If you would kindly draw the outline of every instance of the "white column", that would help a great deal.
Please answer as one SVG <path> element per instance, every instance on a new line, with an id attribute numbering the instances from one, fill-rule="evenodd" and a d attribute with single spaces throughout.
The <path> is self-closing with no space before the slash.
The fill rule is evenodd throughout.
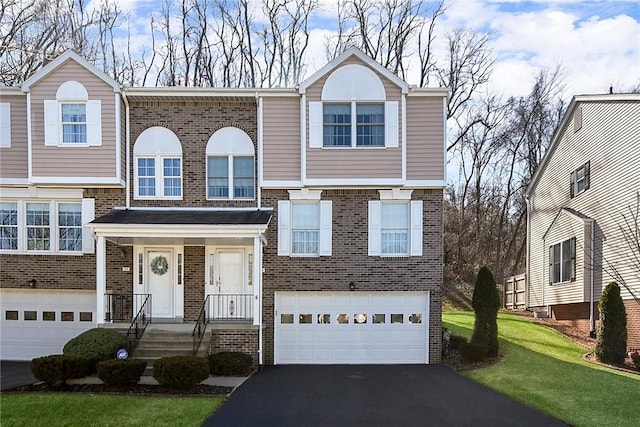
<path id="1" fill-rule="evenodd" d="M 104 295 L 106 291 L 106 242 L 104 236 L 98 236 L 96 246 L 96 323 L 100 324 L 105 322 L 105 299 Z"/>
<path id="2" fill-rule="evenodd" d="M 260 325 L 261 311 L 261 275 L 262 255 L 261 238 L 259 237 L 254 237 L 253 258 L 253 269 L 252 273 L 253 283 L 253 296 L 254 300 L 253 309 L 254 310 L 253 317 L 253 325 Z"/>

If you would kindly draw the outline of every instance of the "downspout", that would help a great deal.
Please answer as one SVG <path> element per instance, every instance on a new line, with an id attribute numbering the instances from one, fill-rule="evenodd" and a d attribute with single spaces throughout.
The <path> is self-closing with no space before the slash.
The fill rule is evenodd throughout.
<path id="1" fill-rule="evenodd" d="M 526 230 L 526 257 L 525 280 L 526 291 L 525 296 L 525 310 L 529 310 L 530 306 L 530 255 L 530 243 L 531 245 L 530 236 L 530 201 L 529 197 L 525 197 L 526 207 L 527 211 Z"/>
<path id="2" fill-rule="evenodd" d="M 261 208 L 261 190 L 263 178 L 263 99 L 257 91 L 255 95 L 257 102 L 257 157 L 256 155 L 258 176 L 257 183 L 257 207 L 259 211 Z"/>
<path id="3" fill-rule="evenodd" d="M 130 209 L 130 184 L 131 186 L 130 177 L 130 108 L 126 94 L 126 90 L 122 90 L 122 95 L 125 105 L 126 119 L 125 117 L 126 135 L 125 133 L 126 148 L 126 206 L 125 204 L 126 209 Z"/>
<path id="4" fill-rule="evenodd" d="M 590 337 L 595 339 L 595 329 L 594 306 L 594 254 L 595 232 L 595 221 L 591 220 L 590 253 L 590 260 L 591 258 L 590 267 Z"/>

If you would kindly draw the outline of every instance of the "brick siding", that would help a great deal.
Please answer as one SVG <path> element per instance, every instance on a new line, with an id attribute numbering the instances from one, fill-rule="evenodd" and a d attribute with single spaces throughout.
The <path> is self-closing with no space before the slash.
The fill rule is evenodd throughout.
<path id="1" fill-rule="evenodd" d="M 216 353 L 230 351 L 237 352 L 241 352 L 249 354 L 253 357 L 254 367 L 258 365 L 259 361 L 259 331 L 258 327 L 250 327 L 241 329 L 213 329 L 209 349 L 209 353 Z"/>
<path id="2" fill-rule="evenodd" d="M 266 234 L 269 243 L 264 249 L 263 299 L 264 353 L 264 364 L 272 364 L 274 360 L 274 296 L 276 291 L 346 291 L 350 281 L 356 282 L 358 291 L 430 291 L 429 363 L 439 363 L 441 359 L 441 336 L 442 272 L 443 250 L 442 241 L 443 213 L 442 190 L 414 190 L 411 198 L 423 200 L 423 257 L 385 258 L 368 256 L 368 200 L 379 200 L 379 192 L 375 190 L 323 190 L 321 198 L 332 201 L 333 220 L 332 231 L 332 257 L 296 258 L 277 255 L 277 201 L 290 199 L 286 190 L 263 190 L 263 207 L 274 207 L 274 214 Z"/>

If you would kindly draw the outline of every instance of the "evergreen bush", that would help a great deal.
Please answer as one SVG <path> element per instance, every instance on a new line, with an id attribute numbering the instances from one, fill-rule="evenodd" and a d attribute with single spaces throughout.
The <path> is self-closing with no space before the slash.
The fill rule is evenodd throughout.
<path id="1" fill-rule="evenodd" d="M 490 270 L 486 267 L 482 267 L 478 273 L 472 299 L 472 304 L 475 314 L 475 322 L 473 334 L 470 343 L 485 348 L 487 357 L 497 357 L 499 348 L 498 341 L 497 314 L 500 307 L 500 298 L 494 277 Z"/>
<path id="2" fill-rule="evenodd" d="M 137 384 L 139 381 L 148 363 L 144 360 L 134 358 L 124 359 L 114 359 L 103 361 L 97 363 L 97 374 L 99 379 L 109 386 L 123 386 Z"/>
<path id="3" fill-rule="evenodd" d="M 67 380 L 77 378 L 83 378 L 90 374 L 90 364 L 88 360 L 82 357 L 65 355 L 51 355 L 33 359 L 30 366 L 34 377 L 41 381 L 43 381 L 49 386 L 55 386 L 65 384 Z"/>
<path id="4" fill-rule="evenodd" d="M 240 352 L 221 352 L 219 353 L 209 355 L 209 363 L 211 375 L 218 376 L 243 376 L 249 374 L 253 365 L 253 357 L 248 354 Z"/>
<path id="5" fill-rule="evenodd" d="M 128 347 L 127 339 L 125 335 L 115 330 L 103 328 L 93 328 L 84 332 L 66 343 L 63 349 L 63 354 L 83 357 L 89 360 L 90 364 L 91 373 L 95 373 L 97 362 L 111 359 L 115 357 L 119 349 Z"/>
<path id="6" fill-rule="evenodd" d="M 206 358 L 194 356 L 172 356 L 156 360 L 153 365 L 153 377 L 163 386 L 178 388 L 190 388 L 196 386 L 204 380 L 209 377 L 209 364 Z"/>
<path id="7" fill-rule="evenodd" d="M 627 328 L 626 313 L 625 306 L 620 294 L 620 289 L 616 282 L 612 282 L 607 285 L 602 293 L 598 306 L 600 319 L 598 329 L 596 347 L 595 352 L 597 359 L 605 363 L 614 363 L 618 364 L 623 363 L 626 356 Z"/>

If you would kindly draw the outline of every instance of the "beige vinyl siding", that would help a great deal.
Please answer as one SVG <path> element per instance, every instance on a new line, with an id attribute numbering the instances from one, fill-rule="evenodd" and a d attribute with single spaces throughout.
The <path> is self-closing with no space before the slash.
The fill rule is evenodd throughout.
<path id="1" fill-rule="evenodd" d="M 113 88 L 74 61 L 69 60 L 44 78 L 31 88 L 32 142 L 32 173 L 34 177 L 116 177 L 116 164 L 115 137 L 116 133 L 115 124 L 115 98 Z M 83 84 L 86 88 L 90 99 L 101 99 L 102 146 L 96 147 L 44 147 L 44 100 L 55 100 L 58 87 L 63 83 L 70 80 L 75 80 Z"/>
<path id="2" fill-rule="evenodd" d="M 312 149 L 308 148 L 309 135 L 308 131 L 309 127 L 308 102 L 320 101 L 323 87 L 332 70 L 309 87 L 306 92 L 307 112 L 306 122 L 307 178 L 312 179 L 358 179 L 369 178 L 373 179 L 388 178 L 400 179 L 402 175 L 402 142 L 401 133 L 402 125 L 401 102 L 402 94 L 400 88 L 381 74 L 375 72 L 384 85 L 387 101 L 398 101 L 398 148 L 332 148 L 326 149 L 322 148 Z M 369 68 L 368 65 L 353 55 L 338 65 L 359 64 Z"/>
<path id="3" fill-rule="evenodd" d="M 300 125 L 300 97 L 268 97 L 263 99 L 263 180 L 278 181 L 301 181 L 301 148 Z"/>
<path id="4" fill-rule="evenodd" d="M 407 99 L 407 180 L 444 180 L 444 135 L 443 100 L 439 97 L 409 97 Z"/>
<path id="5" fill-rule="evenodd" d="M 562 130 L 562 137 L 531 195 L 529 286 L 530 306 L 540 306 L 552 304 L 545 293 L 545 285 L 548 281 L 546 262 L 546 250 L 543 237 L 561 207 L 568 207 L 595 221 L 595 249 L 594 299 L 598 300 L 604 286 L 615 279 L 614 269 L 621 275 L 635 294 L 640 296 L 640 279 L 632 261 L 630 250 L 622 235 L 621 226 L 624 222 L 623 214 L 630 214 L 629 206 L 635 206 L 635 195 L 640 189 L 640 152 L 639 145 L 640 102 L 582 102 L 582 127 L 575 133 L 572 119 L 567 121 L 567 128 Z M 590 160 L 590 189 L 570 199 L 570 173 L 586 162 Z M 572 303 L 568 296 L 557 296 L 553 303 Z M 630 293 L 624 286 L 620 288 L 624 299 L 632 298 Z M 586 252 L 585 257 L 587 264 L 591 259 L 590 254 Z M 577 283 L 573 286 L 590 286 L 585 283 Z M 577 265 L 578 271 L 586 265 Z"/>
<path id="6" fill-rule="evenodd" d="M 11 148 L 0 148 L 0 178 L 9 179 L 24 179 L 28 178 L 28 148 L 27 125 L 27 96 L 7 96 L 3 95 L 1 101 L 10 103 L 11 123 Z"/>

